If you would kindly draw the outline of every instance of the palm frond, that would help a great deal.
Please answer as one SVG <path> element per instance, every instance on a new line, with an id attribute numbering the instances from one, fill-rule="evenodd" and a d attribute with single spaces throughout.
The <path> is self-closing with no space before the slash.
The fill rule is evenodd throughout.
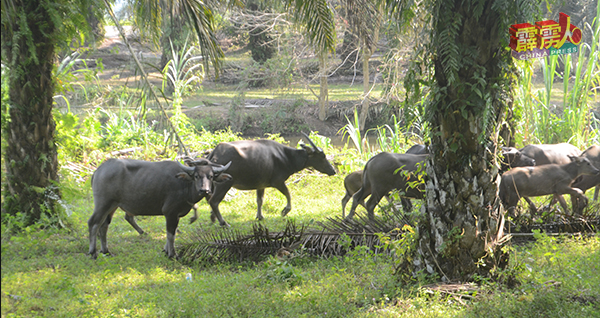
<path id="1" fill-rule="evenodd" d="M 381 238 L 382 234 L 388 234 L 399 231 L 404 225 L 409 223 L 404 217 L 386 213 L 371 220 L 365 215 L 359 215 L 354 219 L 349 221 L 340 217 L 329 218 L 324 222 L 318 223 L 323 229 L 307 231 L 304 225 L 297 227 L 294 221 L 288 221 L 282 232 L 271 232 L 266 226 L 259 224 L 253 225 L 253 233 L 247 234 L 233 230 L 225 230 L 214 233 L 201 232 L 194 235 L 186 242 L 178 246 L 179 260 L 184 263 L 210 263 L 240 261 L 258 261 L 269 255 L 276 255 L 283 251 L 291 252 L 301 246 L 303 251 L 313 256 L 324 257 L 343 255 L 358 246 L 365 246 L 374 253 L 381 253 L 385 252 Z"/>
<path id="2" fill-rule="evenodd" d="M 355 218 L 350 220 L 340 217 L 327 218 L 326 221 L 317 223 L 324 228 L 320 231 L 311 231 L 303 236 L 302 245 L 305 251 L 315 256 L 323 257 L 340 256 L 345 254 L 358 246 L 363 246 L 375 253 L 383 253 L 387 252 L 384 248 L 381 239 L 382 235 L 388 235 L 395 232 L 399 232 L 405 224 L 411 224 L 404 216 L 399 216 L 388 212 L 382 211 L 382 216 L 377 216 L 373 219 L 369 219 L 367 215 L 363 214 L 356 214 Z M 395 234 L 390 237 L 397 237 Z"/>
<path id="3" fill-rule="evenodd" d="M 183 244 L 178 248 L 179 260 L 185 263 L 203 262 L 208 263 L 239 261 L 257 261 L 268 255 L 274 255 L 282 249 L 292 249 L 297 247 L 303 234 L 305 227 L 303 226 L 297 227 L 293 221 L 287 221 L 285 229 L 281 232 L 270 232 L 268 228 L 261 224 L 253 225 L 253 234 L 247 234 L 234 230 L 225 230 L 214 233 L 198 233 L 192 237 L 190 241 Z"/>
<path id="4" fill-rule="evenodd" d="M 326 51 L 334 52 L 335 50 L 336 39 L 335 24 L 333 13 L 326 0 L 288 0 L 288 6 L 292 7 L 293 9 L 295 19 L 302 23 L 308 36 L 309 43 L 319 51 L 325 52 Z"/>

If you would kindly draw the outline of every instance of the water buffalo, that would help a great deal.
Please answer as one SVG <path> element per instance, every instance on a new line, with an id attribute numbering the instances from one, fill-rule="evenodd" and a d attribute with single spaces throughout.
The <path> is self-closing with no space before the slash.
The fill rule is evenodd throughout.
<path id="1" fill-rule="evenodd" d="M 577 178 L 571 185 L 573 188 L 577 188 L 581 190 L 585 193 L 589 188 L 595 187 L 595 191 L 593 199 L 595 201 L 597 201 L 600 190 L 600 175 L 584 175 Z M 600 146 L 594 145 L 584 151 L 581 156 L 588 158 L 594 167 L 600 169 Z M 576 197 L 571 197 L 572 203 L 573 208 L 577 210 L 576 212 L 580 213 L 584 206 L 579 201 Z"/>
<path id="2" fill-rule="evenodd" d="M 587 158 L 581 157 L 570 156 L 571 163 L 563 164 L 550 164 L 532 167 L 520 167 L 514 168 L 502 175 L 501 180 L 499 195 L 507 210 L 512 213 L 518 202 L 521 197 L 568 194 L 572 196 L 576 196 L 585 201 L 582 190 L 569 186 L 578 176 L 587 174 L 596 175 L 600 173 L 600 171 L 593 166 Z M 567 211 L 566 203 L 563 198 L 561 202 L 562 207 Z"/>
<path id="3" fill-rule="evenodd" d="M 217 184 L 231 179 L 231 176 L 223 172 L 230 167 L 231 162 L 224 166 L 212 163 L 207 160 L 202 160 L 195 162 L 192 168 L 173 161 L 151 162 L 126 159 L 108 159 L 93 174 L 91 183 L 93 191 L 95 208 L 93 213 L 88 222 L 90 247 L 89 252 L 93 259 L 97 257 L 96 240 L 99 235 L 101 242 L 101 253 L 108 254 L 107 241 L 107 233 L 108 227 L 117 208 L 124 210 L 128 216 L 141 215 L 164 215 L 166 219 L 167 241 L 164 249 L 170 258 L 175 257 L 174 240 L 179 218 L 185 216 L 196 202 L 209 195 L 213 186 L 213 181 Z M 131 226 L 141 231 L 134 221 Z"/>
<path id="4" fill-rule="evenodd" d="M 422 144 L 415 144 L 404 153 L 409 154 L 413 154 L 418 155 L 423 154 L 427 154 L 429 153 L 427 148 L 428 147 Z"/>
<path id="5" fill-rule="evenodd" d="M 521 154 L 535 160 L 536 167 L 549 164 L 567 164 L 571 162 L 570 156 L 581 156 L 581 151 L 576 147 L 567 143 L 561 143 L 557 144 L 531 144 L 524 147 L 519 150 Z M 560 202 L 561 206 L 566 204 L 562 194 L 556 194 L 553 198 L 551 205 L 558 201 Z M 537 209 L 534 203 L 529 198 L 525 197 L 525 199 L 528 203 L 532 213 L 537 213 Z"/>
<path id="6" fill-rule="evenodd" d="M 350 219 L 354 216 L 356 207 L 370 194 L 371 196 L 366 205 L 369 218 L 374 218 L 374 209 L 384 195 L 388 194 L 391 190 L 396 189 L 400 190 L 403 197 L 421 199 L 423 198 L 423 187 L 413 188 L 407 184 L 416 180 L 415 176 L 406 176 L 403 171 L 413 172 L 417 170 L 419 164 L 424 164 L 428 155 L 399 154 L 395 153 L 382 152 L 369 159 L 365 166 L 362 177 L 362 186 L 353 196 L 353 201 L 351 209 L 346 219 Z"/>
<path id="7" fill-rule="evenodd" d="M 353 195 L 355 193 L 361 188 L 362 184 L 362 178 L 363 170 L 359 170 L 351 173 L 345 177 L 344 182 L 344 186 L 346 191 L 345 195 L 342 199 L 342 217 L 345 217 L 345 207 L 347 203 Z M 424 154 L 428 154 L 428 150 L 426 146 L 422 144 L 415 144 L 409 148 L 406 152 L 406 154 L 413 154 L 417 155 Z M 412 205 L 409 199 L 401 198 L 401 204 L 405 210 L 412 210 Z M 387 194 L 385 196 L 389 203 L 393 202 Z M 366 208 L 364 201 L 359 202 L 359 204 Z M 371 193 L 367 193 L 365 197 L 369 195 Z"/>
<path id="8" fill-rule="evenodd" d="M 218 219 L 221 226 L 228 226 L 222 217 L 218 207 L 231 186 L 241 190 L 257 190 L 257 220 L 263 220 L 261 209 L 263 201 L 264 189 L 268 187 L 273 187 L 279 190 L 287 199 L 287 204 L 281 213 L 284 217 L 291 209 L 291 198 L 285 182 L 292 174 L 311 167 L 328 175 L 332 175 L 336 173 L 322 149 L 316 146 L 308 136 L 304 134 L 311 146 L 301 144 L 302 150 L 286 146 L 271 140 L 249 140 L 219 143 L 207 158 L 213 162 L 222 164 L 226 162 L 232 162 L 232 167 L 227 171 L 233 179 L 216 185 L 214 193 L 209 200 L 212 211 L 211 220 Z"/>
<path id="9" fill-rule="evenodd" d="M 502 147 L 502 159 L 500 163 L 500 167 L 502 172 L 504 172 L 511 168 L 516 167 L 535 166 L 536 164 L 534 159 L 524 154 L 516 148 L 512 147 Z"/>
<path id="10" fill-rule="evenodd" d="M 567 143 L 561 143 L 559 144 L 530 144 L 520 149 L 521 154 L 533 159 L 534 159 L 537 166 L 549 164 L 564 164 L 571 163 L 570 156 L 580 156 L 582 152 L 576 147 Z"/>

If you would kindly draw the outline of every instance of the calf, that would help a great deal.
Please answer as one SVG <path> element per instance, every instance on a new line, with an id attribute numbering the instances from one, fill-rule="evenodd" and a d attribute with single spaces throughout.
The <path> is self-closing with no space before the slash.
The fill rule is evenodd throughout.
<path id="1" fill-rule="evenodd" d="M 89 252 L 93 259 L 97 257 L 96 240 L 99 235 L 101 242 L 101 253 L 109 254 L 107 246 L 107 230 L 116 209 L 120 208 L 127 213 L 127 217 L 137 215 L 164 215 L 166 219 L 167 240 L 164 250 L 170 258 L 175 257 L 174 239 L 179 219 L 189 213 L 194 204 L 212 193 L 213 181 L 224 182 L 232 178 L 223 172 L 230 167 L 231 162 L 224 166 L 211 163 L 206 160 L 195 162 L 195 166 L 189 167 L 173 161 L 150 162 L 126 159 L 108 159 L 94 173 L 91 180 L 95 206 L 94 211 L 88 222 L 90 247 Z M 141 231 L 133 221 L 132 226 Z"/>
<path id="2" fill-rule="evenodd" d="M 589 188 L 595 187 L 595 192 L 593 198 L 594 201 L 597 201 L 600 190 L 600 175 L 584 175 L 577 178 L 571 185 L 573 188 L 577 188 L 581 190 L 585 193 Z M 600 146 L 594 145 L 584 151 L 581 156 L 588 158 L 594 167 L 600 169 Z M 574 210 L 576 209 L 576 213 L 581 213 L 584 207 L 583 202 L 576 197 L 571 197 L 572 203 Z"/>
<path id="3" fill-rule="evenodd" d="M 554 194 L 554 195 L 569 194 L 573 196 L 577 196 L 583 200 L 586 200 L 581 190 L 570 186 L 573 180 L 582 175 L 598 175 L 600 171 L 593 166 L 587 158 L 570 156 L 571 162 L 562 165 L 554 164 L 532 167 L 520 167 L 514 168 L 502 175 L 501 180 L 499 195 L 506 209 L 512 214 L 520 198 L 525 197 L 540 196 Z M 563 209 L 568 210 L 566 204 L 563 199 L 561 202 Z"/>
<path id="4" fill-rule="evenodd" d="M 409 186 L 410 182 L 417 181 L 413 175 L 406 176 L 402 171 L 415 172 L 420 164 L 424 164 L 428 155 L 399 154 L 393 153 L 383 152 L 374 156 L 366 163 L 362 178 L 362 186 L 353 196 L 353 203 L 350 212 L 346 218 L 350 219 L 354 216 L 356 207 L 370 194 L 371 196 L 368 201 L 366 207 L 370 219 L 374 217 L 374 209 L 384 195 L 388 194 L 391 190 L 396 189 L 400 190 L 403 197 L 421 199 L 423 198 L 423 187 L 414 188 Z"/>

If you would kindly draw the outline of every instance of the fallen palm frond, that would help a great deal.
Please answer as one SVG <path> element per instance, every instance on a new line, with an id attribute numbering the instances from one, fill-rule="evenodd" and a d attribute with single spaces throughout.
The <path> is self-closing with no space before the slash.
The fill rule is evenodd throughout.
<path id="1" fill-rule="evenodd" d="M 361 214 L 357 214 L 355 219 L 348 220 L 342 217 L 328 218 L 323 222 L 317 223 L 322 226 L 323 230 L 319 232 L 313 231 L 305 235 L 301 242 L 306 251 L 313 255 L 323 257 L 327 257 L 339 255 L 344 255 L 347 251 L 359 246 L 365 246 L 375 253 L 380 253 L 385 252 L 381 238 L 384 234 L 390 236 L 391 233 L 400 231 L 404 224 L 411 224 L 405 218 L 389 213 L 384 213 L 383 216 L 370 219 L 365 215 Z"/>
<path id="2" fill-rule="evenodd" d="M 199 233 L 193 236 L 188 242 L 184 242 L 178 249 L 180 260 L 185 263 L 200 262 L 213 263 L 227 261 L 257 261 L 268 255 L 278 255 L 287 254 L 302 246 L 304 252 L 315 256 L 324 257 L 343 255 L 348 251 L 358 246 L 364 246 L 375 253 L 385 252 L 380 238 L 384 235 L 389 235 L 393 232 L 399 232 L 403 225 L 409 223 L 401 217 L 385 214 L 372 220 L 363 215 L 357 215 L 357 219 L 347 220 L 339 217 L 335 218 L 328 218 L 324 223 L 317 223 L 323 228 L 319 230 L 306 231 L 305 225 L 299 227 L 292 221 L 287 222 L 285 228 L 282 232 L 272 232 L 265 226 L 261 224 L 254 225 L 252 234 L 243 233 L 233 230 L 225 230 L 212 233 Z"/>
<path id="3" fill-rule="evenodd" d="M 214 233 L 199 233 L 193 236 L 190 241 L 179 246 L 178 253 L 181 261 L 185 263 L 200 262 L 206 262 L 210 263 L 226 261 L 257 261 L 262 257 L 268 255 L 274 255 L 283 249 L 293 249 L 297 247 L 305 228 L 303 225 L 299 229 L 293 221 L 288 221 L 283 232 L 277 232 L 271 233 L 267 227 L 261 224 L 253 225 L 253 234 L 248 234 L 233 230 L 225 230 Z"/>

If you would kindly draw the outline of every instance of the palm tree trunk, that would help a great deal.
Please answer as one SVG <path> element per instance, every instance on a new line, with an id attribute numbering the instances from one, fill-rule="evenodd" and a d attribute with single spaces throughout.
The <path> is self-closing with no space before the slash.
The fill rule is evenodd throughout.
<path id="1" fill-rule="evenodd" d="M 467 5 L 457 0 L 442 0 L 440 6 L 433 42 L 438 54 L 435 64 L 436 89 L 430 107 L 431 140 L 430 157 L 427 163 L 426 199 L 424 203 L 425 214 L 419 225 L 417 246 L 413 261 L 402 265 L 412 267 L 413 273 L 421 271 L 431 274 L 437 274 L 445 280 L 469 280 L 476 274 L 487 276 L 493 268 L 507 266 L 508 255 L 501 252 L 503 237 L 503 211 L 497 198 L 498 184 L 498 167 L 495 161 L 500 119 L 512 99 L 507 93 L 510 83 L 509 77 L 503 75 L 512 64 L 511 58 L 501 46 L 498 24 L 500 15 L 492 9 L 492 3 L 485 3 L 482 15 L 477 19 L 471 9 L 474 5 Z M 454 37 L 448 38 L 450 26 L 461 20 Z M 453 58 L 458 60 L 462 59 L 453 73 L 451 65 L 447 65 Z M 456 56 L 449 50 L 442 49 L 456 44 Z M 474 57 L 463 56 L 460 52 L 478 52 Z M 447 16 L 445 12 L 459 13 L 459 18 Z"/>
<path id="2" fill-rule="evenodd" d="M 3 33 L 3 37 L 10 36 L 12 41 L 3 41 L 3 49 L 8 57 L 10 73 L 9 84 L 10 122 L 3 133 L 6 140 L 5 158 L 6 180 L 3 210 L 12 215 L 22 212 L 25 216 L 25 225 L 30 225 L 39 220 L 43 213 L 53 215 L 57 213 L 57 202 L 60 198 L 60 192 L 58 188 L 58 170 L 57 149 L 54 142 L 55 124 L 52 113 L 54 86 L 52 70 L 55 54 L 55 41 L 53 37 L 56 28 L 46 8 L 47 4 L 34 0 L 15 4 L 25 18 L 26 26 L 13 21 L 10 34 Z M 23 36 L 21 32 L 30 32 L 31 38 Z"/>
<path id="3" fill-rule="evenodd" d="M 366 121 L 368 117 L 370 104 L 369 94 L 370 88 L 369 60 L 372 54 L 371 49 L 367 45 L 363 35 L 363 39 L 361 42 L 363 46 L 362 50 L 363 54 L 362 58 L 363 60 L 363 96 L 359 123 L 361 128 L 366 131 Z"/>

